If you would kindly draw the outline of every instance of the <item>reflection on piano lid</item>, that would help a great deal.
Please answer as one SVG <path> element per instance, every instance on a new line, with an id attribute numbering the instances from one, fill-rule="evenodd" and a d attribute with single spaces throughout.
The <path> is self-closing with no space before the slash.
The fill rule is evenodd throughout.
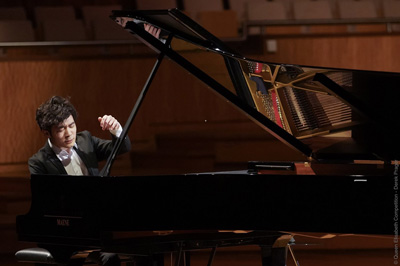
<path id="1" fill-rule="evenodd" d="M 169 10 L 135 11 L 114 11 L 111 17 L 149 46 L 160 53 L 165 55 L 190 72 L 245 113 L 258 124 L 277 138 L 291 147 L 300 151 L 307 157 L 319 160 L 330 159 L 369 159 L 389 161 L 400 158 L 400 142 L 396 140 L 400 122 L 399 113 L 399 104 L 395 102 L 400 98 L 400 91 L 397 87 L 400 82 L 400 73 L 393 73 L 300 66 L 262 62 L 247 58 L 237 53 L 177 9 Z M 224 60 L 226 67 L 225 77 L 221 78 L 206 68 L 194 65 L 185 58 L 182 48 L 188 46 L 199 53 L 215 53 L 214 60 Z M 162 38 L 171 38 L 171 42 L 166 44 L 159 41 L 143 29 L 143 23 L 147 23 L 162 29 Z M 340 143 L 343 139 L 329 138 L 329 134 L 351 130 L 351 142 Z M 312 138 L 327 134 L 323 148 L 314 144 Z M 327 153 L 327 146 L 332 146 Z"/>

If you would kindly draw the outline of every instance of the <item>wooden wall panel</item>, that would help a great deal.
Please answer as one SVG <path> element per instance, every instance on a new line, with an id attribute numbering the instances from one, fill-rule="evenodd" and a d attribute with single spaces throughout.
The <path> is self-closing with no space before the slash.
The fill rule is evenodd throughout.
<path id="1" fill-rule="evenodd" d="M 274 38 L 277 42 L 277 53 L 271 53 L 265 52 L 263 59 L 270 62 L 330 67 L 367 70 L 385 71 L 400 72 L 400 61 L 396 59 L 400 57 L 400 51 L 398 48 L 400 44 L 400 35 L 376 35 L 354 36 L 312 36 L 278 37 Z"/>
<path id="2" fill-rule="evenodd" d="M 130 106 L 128 103 L 134 99 L 137 86 L 144 82 L 145 78 L 142 74 L 145 69 L 146 61 L 141 62 L 124 60 L 53 60 L 49 61 L 24 61 L 2 62 L 0 66 L 2 74 L 0 90 L 2 94 L 0 110 L 3 114 L 7 114 L 4 121 L 7 127 L 2 127 L 1 136 L 7 145 L 3 146 L 0 156 L 0 162 L 5 163 L 26 161 L 28 157 L 43 145 L 45 139 L 41 134 L 35 122 L 35 111 L 38 105 L 53 95 L 70 96 L 79 113 L 78 124 L 79 129 L 84 129 L 96 130 L 97 116 L 104 114 L 113 114 L 122 121 L 126 120 Z M 124 71 L 128 69 L 133 72 Z M 12 146 L 7 143 L 14 143 Z"/>
<path id="3" fill-rule="evenodd" d="M 106 114 L 112 114 L 124 124 L 127 119 L 139 93 L 142 88 L 155 61 L 154 57 L 140 59 L 95 59 L 73 60 L 45 60 L 0 62 L 0 72 L 2 76 L 0 80 L 0 111 L 4 116 L 0 133 L 2 141 L 0 157 L 0 163 L 9 163 L 24 162 L 43 145 L 45 139 L 40 132 L 35 120 L 35 110 L 43 102 L 53 95 L 70 96 L 72 101 L 79 113 L 77 124 L 80 130 L 87 129 L 102 137 L 107 137 L 107 133 L 99 132 L 97 117 Z M 203 84 L 170 61 L 165 60 L 152 86 L 149 91 L 130 132 L 133 139 L 147 139 L 151 133 L 150 124 L 161 123 L 180 123 L 237 119 L 238 113 L 220 99 L 206 89 Z M 209 109 L 209 105 L 218 108 Z"/>

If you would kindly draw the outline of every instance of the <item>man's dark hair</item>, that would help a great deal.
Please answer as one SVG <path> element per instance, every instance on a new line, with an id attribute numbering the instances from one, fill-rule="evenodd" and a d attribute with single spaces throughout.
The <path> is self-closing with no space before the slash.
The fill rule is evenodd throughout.
<path id="1" fill-rule="evenodd" d="M 41 130 L 46 130 L 50 132 L 53 125 L 57 125 L 67 119 L 71 114 L 76 122 L 77 114 L 76 110 L 73 106 L 68 99 L 58 96 L 53 96 L 52 98 L 40 105 L 36 112 L 36 120 Z"/>

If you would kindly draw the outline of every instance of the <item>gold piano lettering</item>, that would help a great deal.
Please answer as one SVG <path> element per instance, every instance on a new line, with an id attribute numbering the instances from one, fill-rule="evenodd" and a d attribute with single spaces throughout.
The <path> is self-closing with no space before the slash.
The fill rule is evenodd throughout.
<path id="1" fill-rule="evenodd" d="M 57 225 L 60 226 L 68 226 L 66 227 L 70 226 L 69 221 L 69 219 L 57 219 Z"/>

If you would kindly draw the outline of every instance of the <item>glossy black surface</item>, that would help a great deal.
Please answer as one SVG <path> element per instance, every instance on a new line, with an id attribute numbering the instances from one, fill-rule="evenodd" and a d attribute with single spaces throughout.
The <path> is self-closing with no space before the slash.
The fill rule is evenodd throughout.
<path id="1" fill-rule="evenodd" d="M 303 66 L 264 62 L 244 57 L 231 49 L 221 41 L 177 9 L 172 10 L 130 11 L 113 11 L 112 19 L 117 20 L 123 17 L 127 22 L 123 26 L 156 51 L 167 56 L 237 107 L 268 132 L 289 146 L 316 160 L 349 158 L 349 160 L 360 159 L 392 160 L 400 158 L 400 143 L 397 139 L 397 133 L 400 129 L 400 117 L 394 114 L 400 113 L 400 105 L 398 105 L 400 77 L 399 73 L 326 68 L 314 66 Z M 214 53 L 225 62 L 227 79 L 231 80 L 232 88 L 225 86 L 206 69 L 202 69 L 187 61 L 184 55 L 179 49 L 175 50 L 174 40 L 191 44 L 193 49 Z M 329 134 L 352 129 L 351 138 L 353 142 L 349 147 L 346 140 L 345 149 L 331 149 L 328 155 L 326 150 L 320 152 L 321 147 L 309 144 L 315 136 Z M 162 36 L 172 38 L 172 45 L 166 45 L 148 33 L 143 28 L 143 23 L 147 23 L 162 29 Z M 332 144 L 340 148 L 339 140 Z M 276 101 L 277 107 L 272 108 Z M 216 62 L 210 61 L 210 66 Z"/>
<path id="2" fill-rule="evenodd" d="M 31 238 L 36 235 L 56 237 L 99 238 L 101 232 L 111 231 L 198 230 L 248 230 L 293 231 L 374 234 L 389 234 L 393 233 L 394 199 L 393 187 L 394 181 L 392 176 L 334 176 L 290 175 L 251 175 L 241 174 L 207 174 L 172 176 L 119 177 L 59 176 L 32 176 L 32 206 L 28 215 L 18 217 L 18 233 L 21 238 Z M 59 223 L 64 219 L 68 226 Z"/>

